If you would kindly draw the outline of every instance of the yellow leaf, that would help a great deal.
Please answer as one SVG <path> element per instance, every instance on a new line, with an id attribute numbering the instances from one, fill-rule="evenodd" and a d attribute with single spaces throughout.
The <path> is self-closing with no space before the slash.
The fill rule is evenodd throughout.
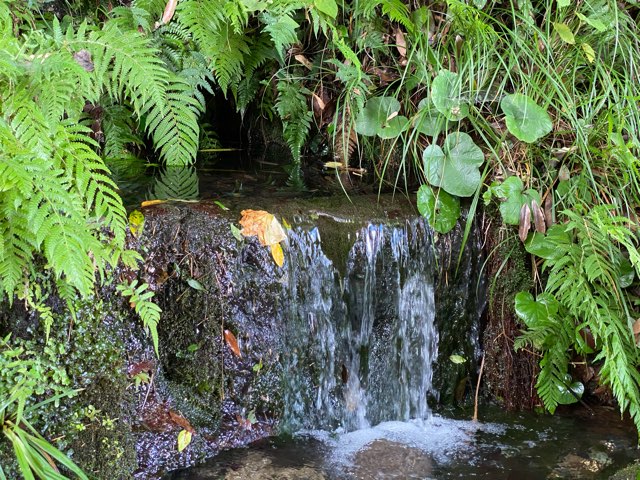
<path id="1" fill-rule="evenodd" d="M 270 245 L 270 248 L 272 256 L 276 264 L 280 267 L 282 267 L 284 263 L 284 255 L 283 250 L 280 244 L 278 243 Z"/>
<path id="2" fill-rule="evenodd" d="M 166 203 L 166 200 L 155 199 L 153 200 L 149 200 L 141 202 L 141 208 L 143 208 L 159 204 Z"/>
<path id="3" fill-rule="evenodd" d="M 582 42 L 581 47 L 584 52 L 586 57 L 589 62 L 589 63 L 593 63 L 595 59 L 595 52 L 593 48 L 587 43 L 583 43 Z"/>
<path id="4" fill-rule="evenodd" d="M 185 429 L 180 431 L 178 435 L 177 443 L 178 447 L 178 452 L 182 452 L 191 442 L 192 437 L 192 433 Z"/>
<path id="5" fill-rule="evenodd" d="M 138 237 L 142 232 L 144 224 L 145 218 L 143 214 L 139 210 L 135 210 L 130 213 L 129 218 L 129 226 L 130 230 L 134 237 Z"/>
<path id="6" fill-rule="evenodd" d="M 245 236 L 257 236 L 260 244 L 270 246 L 276 244 L 286 239 L 286 235 L 282 227 L 276 218 L 271 214 L 265 211 L 245 210 L 241 211 L 242 217 L 239 223 L 243 227 L 241 233 Z"/>
<path id="7" fill-rule="evenodd" d="M 284 217 L 282 220 L 283 227 L 288 230 L 291 230 L 292 227 L 291 226 Z"/>

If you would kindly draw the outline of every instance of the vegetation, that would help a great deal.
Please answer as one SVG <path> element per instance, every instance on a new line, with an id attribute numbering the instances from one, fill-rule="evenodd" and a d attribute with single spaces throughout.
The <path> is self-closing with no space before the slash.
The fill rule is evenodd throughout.
<path id="1" fill-rule="evenodd" d="M 474 214 L 481 200 L 498 203 L 504 223 L 514 228 L 539 267 L 537 296 L 525 291 L 516 297 L 516 310 L 527 329 L 516 346 L 532 345 L 542 353 L 538 390 L 548 410 L 580 398 L 582 387 L 570 374 L 573 356 L 582 356 L 598 368 L 600 382 L 610 385 L 622 411 L 628 410 L 640 430 L 640 380 L 637 342 L 640 257 L 637 248 L 639 89 L 637 60 L 640 56 L 639 13 L 635 2 L 557 0 L 405 2 L 400 0 L 316 1 L 181 0 L 135 0 L 118 5 L 8 0 L 0 0 L 0 301 L 21 301 L 39 314 L 45 339 L 58 327 L 48 297 L 55 292 L 73 313 L 74 298 L 89 296 L 120 262 L 132 267 L 142 259 L 125 248 L 127 218 L 116 182 L 119 175 L 139 168 L 139 157 L 157 158 L 165 169 L 152 192 L 159 198 L 197 198 L 197 178 L 192 167 L 201 144 L 211 140 L 198 121 L 211 94 L 224 95 L 242 115 L 253 108 L 269 119 L 278 119 L 292 155 L 289 185 L 303 189 L 301 169 L 309 145 L 325 142 L 333 153 L 324 166 L 343 173 L 366 168 L 381 187 L 408 188 L 418 186 L 418 207 L 439 233 L 449 231 L 459 219 L 461 202 L 467 202 Z M 38 389 L 18 382 L 0 391 L 0 424 L 14 446 L 23 475 L 44 475 L 46 454 L 80 476 L 79 472 L 31 429 L 25 399 Z M 161 315 L 145 285 L 136 280 L 117 289 L 132 301 L 158 348 L 155 327 Z M 11 359 L 13 338 L 5 338 L 2 353 Z M 187 167 L 177 179 L 173 166 Z"/>

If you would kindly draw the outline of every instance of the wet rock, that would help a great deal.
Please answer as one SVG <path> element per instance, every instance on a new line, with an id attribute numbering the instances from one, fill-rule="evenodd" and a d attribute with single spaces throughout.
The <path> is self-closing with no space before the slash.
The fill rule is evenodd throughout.
<path id="1" fill-rule="evenodd" d="M 578 479 L 586 479 L 595 478 L 596 474 L 602 472 L 606 467 L 612 463 L 612 460 L 607 453 L 600 451 L 590 450 L 587 455 L 572 453 L 565 456 L 554 469 L 548 478 L 553 479 L 563 479 L 567 478 Z"/>
<path id="2" fill-rule="evenodd" d="M 424 480 L 432 473 L 432 460 L 424 451 L 399 443 L 384 439 L 379 439 L 369 444 L 356 454 L 353 462 L 354 466 L 350 471 L 354 480 L 376 480 L 383 479 L 387 480 L 398 479 L 419 479 Z"/>

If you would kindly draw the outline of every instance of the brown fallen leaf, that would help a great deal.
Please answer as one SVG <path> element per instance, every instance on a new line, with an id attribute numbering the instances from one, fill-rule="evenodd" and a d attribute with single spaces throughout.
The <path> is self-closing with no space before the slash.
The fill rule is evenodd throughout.
<path id="1" fill-rule="evenodd" d="M 269 246 L 277 244 L 286 239 L 286 235 L 282 227 L 275 216 L 265 211 L 247 210 L 241 211 L 242 217 L 239 222 L 242 227 L 241 234 L 245 236 L 257 236 L 260 244 Z"/>
<path id="2" fill-rule="evenodd" d="M 188 420 L 183 416 L 170 408 L 169 412 L 169 416 L 172 422 L 176 425 L 193 434 L 195 431 Z"/>
<path id="3" fill-rule="evenodd" d="M 398 51 L 398 52 L 402 57 L 406 57 L 407 49 L 406 41 L 403 32 L 398 27 L 395 31 L 395 35 L 396 47 Z"/>
<path id="4" fill-rule="evenodd" d="M 245 418 L 238 414 L 236 414 L 236 419 L 239 425 L 239 426 L 245 430 L 250 430 L 252 429 L 252 425 L 251 421 Z"/>
<path id="5" fill-rule="evenodd" d="M 236 356 L 240 358 L 242 357 L 238 343 L 236 337 L 230 330 L 226 329 L 224 331 L 224 339 L 227 345 Z"/>
<path id="6" fill-rule="evenodd" d="M 521 208 L 520 214 L 519 231 L 519 237 L 522 242 L 525 242 L 529 232 L 531 224 L 531 211 L 529 206 L 526 202 Z"/>
<path id="7" fill-rule="evenodd" d="M 297 60 L 297 61 L 306 67 L 307 69 L 312 70 L 313 66 L 311 62 L 307 59 L 307 57 L 301 54 L 298 54 L 293 57 Z"/>

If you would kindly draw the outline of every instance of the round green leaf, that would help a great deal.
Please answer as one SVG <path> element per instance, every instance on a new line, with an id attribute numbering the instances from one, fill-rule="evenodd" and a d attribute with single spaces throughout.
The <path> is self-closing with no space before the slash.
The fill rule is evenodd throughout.
<path id="1" fill-rule="evenodd" d="M 456 132 L 447 136 L 442 149 L 436 145 L 430 145 L 423 152 L 424 171 L 427 179 L 432 185 L 441 187 L 448 193 L 461 197 L 472 196 L 480 184 L 481 178 L 479 167 L 484 161 L 483 151 L 476 145 L 468 134 L 461 132 Z"/>
<path id="2" fill-rule="evenodd" d="M 532 189 L 524 190 L 524 186 L 522 180 L 516 176 L 511 176 L 499 185 L 491 187 L 494 194 L 501 199 L 499 209 L 505 223 L 512 225 L 519 225 L 520 221 L 520 213 L 522 206 L 527 202 L 531 208 L 531 201 L 535 199 L 538 205 L 542 204 L 540 195 L 536 190 Z"/>
<path id="3" fill-rule="evenodd" d="M 355 125 L 355 129 L 359 134 L 367 136 L 374 136 L 379 134 L 386 128 L 388 128 L 388 124 L 397 114 L 400 109 L 400 103 L 394 97 L 374 97 L 367 101 L 365 106 L 357 117 Z"/>
<path id="4" fill-rule="evenodd" d="M 458 121 L 463 119 L 468 116 L 469 110 L 468 102 L 461 96 L 461 82 L 457 73 L 445 70 L 441 70 L 432 83 L 431 98 L 436 109 L 448 119 L 452 121 Z"/>
<path id="5" fill-rule="evenodd" d="M 332 18 L 336 18 L 338 11 L 338 6 L 335 0 L 315 0 L 314 3 L 316 8 L 321 12 Z"/>
<path id="6" fill-rule="evenodd" d="M 459 199 L 441 190 L 435 195 L 432 188 L 427 185 L 422 185 L 419 189 L 417 195 L 417 206 L 420 214 L 426 217 L 429 223 L 436 232 L 444 234 L 448 232 L 454 228 L 460 215 L 460 206 Z"/>
<path id="7" fill-rule="evenodd" d="M 531 293 L 522 291 L 515 295 L 515 311 L 519 318 L 530 328 L 542 327 L 549 321 L 549 317 L 555 315 L 558 310 L 558 303 L 554 296 L 547 293 L 541 293 L 535 300 Z"/>
<path id="8" fill-rule="evenodd" d="M 414 128 L 418 130 L 418 132 L 431 137 L 435 137 L 441 133 L 444 129 L 446 121 L 446 118 L 436 110 L 432 103 L 430 98 L 425 98 L 418 104 L 418 112 L 414 121 Z"/>
<path id="9" fill-rule="evenodd" d="M 552 131 L 552 122 L 546 110 L 536 104 L 532 99 L 525 95 L 521 94 L 511 94 L 504 97 L 501 102 L 501 107 L 505 115 L 506 125 L 510 133 L 520 140 L 529 143 L 534 142 Z"/>
<path id="10" fill-rule="evenodd" d="M 409 122 L 407 118 L 403 116 L 396 116 L 381 126 L 378 132 L 378 136 L 384 139 L 389 139 L 397 137 L 399 135 L 409 127 Z"/>
<path id="11" fill-rule="evenodd" d="M 579 381 L 571 382 L 572 378 L 568 373 L 565 377 L 565 385 L 557 385 L 559 393 L 556 399 L 559 404 L 567 405 L 572 404 L 577 402 L 581 399 L 584 392 L 584 385 Z"/>

